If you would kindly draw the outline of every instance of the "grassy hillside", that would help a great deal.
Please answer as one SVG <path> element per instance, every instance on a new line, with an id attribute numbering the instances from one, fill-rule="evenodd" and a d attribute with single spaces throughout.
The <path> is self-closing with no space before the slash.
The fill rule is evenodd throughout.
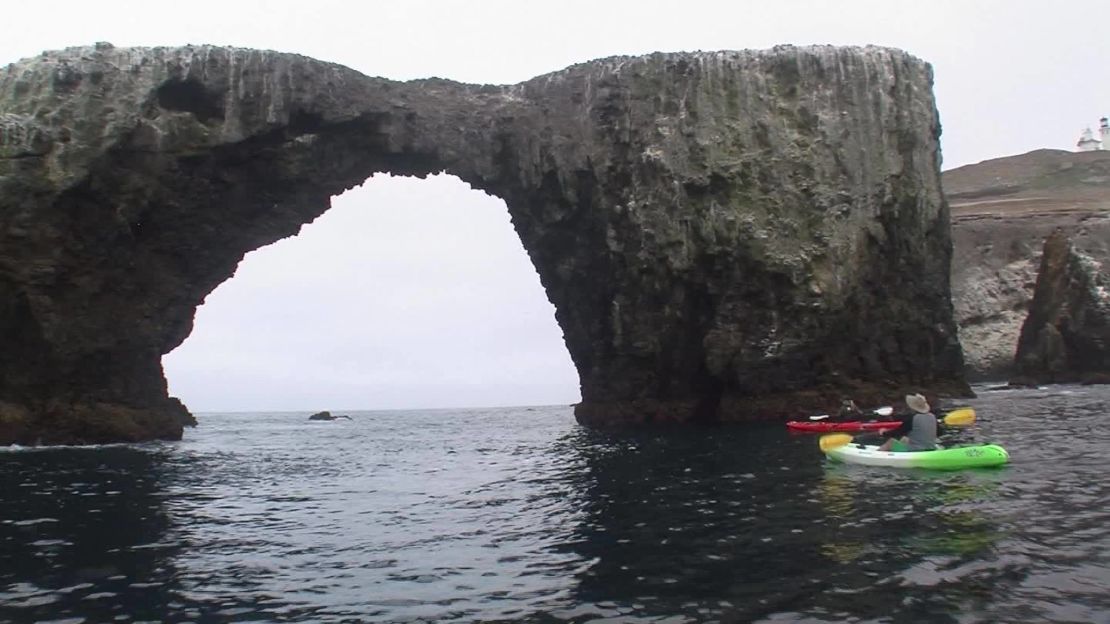
<path id="1" fill-rule="evenodd" d="M 943 172 L 942 182 L 954 216 L 988 213 L 999 214 L 1018 214 L 1031 212 L 1080 211 L 1110 210 L 1110 151 L 1086 152 L 1080 153 L 1057 150 L 1042 149 L 1020 155 L 990 160 Z"/>

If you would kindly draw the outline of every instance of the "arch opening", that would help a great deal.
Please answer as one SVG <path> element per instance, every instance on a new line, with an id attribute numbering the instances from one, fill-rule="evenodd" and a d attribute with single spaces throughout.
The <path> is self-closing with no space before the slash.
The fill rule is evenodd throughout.
<path id="1" fill-rule="evenodd" d="M 170 392 L 195 412 L 340 409 L 401 409 L 566 404 L 580 400 L 578 377 L 540 280 L 511 223 L 504 201 L 473 189 L 454 176 L 443 174 L 424 179 L 376 174 L 363 185 L 333 198 L 331 208 L 296 235 L 247 254 L 233 277 L 216 288 L 197 311 L 193 332 L 183 344 L 162 358 Z"/>

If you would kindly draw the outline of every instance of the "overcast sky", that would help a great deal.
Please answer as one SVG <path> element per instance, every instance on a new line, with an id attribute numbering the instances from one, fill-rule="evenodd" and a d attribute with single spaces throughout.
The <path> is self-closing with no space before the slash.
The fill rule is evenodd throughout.
<path id="1" fill-rule="evenodd" d="M 1110 9 L 1103 0 L 1048 2 L 1043 0 L 817 1 L 580 0 L 540 3 L 512 0 L 371 1 L 189 0 L 183 2 L 59 1 L 7 3 L 3 9 L 0 65 L 50 49 L 107 41 L 119 46 L 211 43 L 293 52 L 346 65 L 366 74 L 400 80 L 436 76 L 477 83 L 512 83 L 598 57 L 668 51 L 766 48 L 779 44 L 887 45 L 904 49 L 934 64 L 945 169 L 1040 148 L 1073 149 L 1080 131 L 1110 112 Z M 333 200 L 333 208 L 298 235 L 247 255 L 234 278 L 216 289 L 199 310 L 193 336 L 163 360 L 171 391 L 195 411 L 373 409 L 573 403 L 579 399 L 577 378 L 539 280 L 509 222 L 503 202 L 472 189 L 451 176 L 425 180 L 379 177 Z"/>

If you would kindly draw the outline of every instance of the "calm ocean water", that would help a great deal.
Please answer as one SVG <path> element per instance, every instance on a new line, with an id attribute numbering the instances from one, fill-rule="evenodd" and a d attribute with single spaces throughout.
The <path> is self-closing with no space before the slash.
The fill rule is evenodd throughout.
<path id="1" fill-rule="evenodd" d="M 979 393 L 977 426 L 959 433 L 956 441 L 995 441 L 1011 450 L 1013 464 L 1000 470 L 935 473 L 835 465 L 824 461 L 813 436 L 787 434 L 782 426 L 596 432 L 576 426 L 569 407 L 356 413 L 351 421 L 308 422 L 306 413 L 204 414 L 182 442 L 104 447 L 0 450 L 0 622 L 109 622 L 1110 622 L 1110 387 L 1054 387 L 1046 389 Z"/>

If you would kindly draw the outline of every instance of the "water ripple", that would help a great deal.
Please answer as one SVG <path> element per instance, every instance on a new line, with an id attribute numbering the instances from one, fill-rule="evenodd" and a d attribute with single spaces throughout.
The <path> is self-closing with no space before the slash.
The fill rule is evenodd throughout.
<path id="1" fill-rule="evenodd" d="M 1002 470 L 951 473 L 903 472 L 826 463 L 811 436 L 789 435 L 779 427 L 602 432 L 579 429 L 567 408 L 352 413 L 353 420 L 308 424 L 303 414 L 207 414 L 182 443 L 51 449 L 9 449 L 0 455 L 0 621 L 411 622 L 835 622 L 844 621 L 943 622 L 1110 622 L 1110 483 L 1105 478 L 1110 388 L 1060 388 L 989 393 L 972 402 L 980 417 L 975 427 L 955 433 L 953 442 L 996 441 L 1010 449 L 1014 463 Z"/>

